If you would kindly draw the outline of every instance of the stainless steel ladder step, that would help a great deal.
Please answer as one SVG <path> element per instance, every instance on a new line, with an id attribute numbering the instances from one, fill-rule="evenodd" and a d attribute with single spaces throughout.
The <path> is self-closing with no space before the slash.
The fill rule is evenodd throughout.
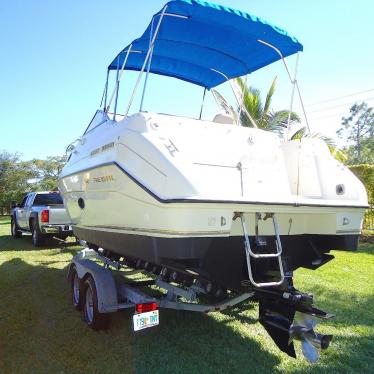
<path id="1" fill-rule="evenodd" d="M 268 287 L 277 286 L 281 285 L 284 281 L 284 273 L 282 261 L 282 247 L 280 238 L 278 225 L 274 213 L 268 214 L 266 215 L 272 218 L 274 230 L 276 238 L 276 253 L 254 253 L 251 248 L 250 242 L 246 227 L 246 223 L 245 218 L 243 213 L 239 213 L 240 217 L 244 236 L 244 244 L 245 248 L 247 265 L 249 278 L 252 284 L 256 287 Z M 271 282 L 262 282 L 258 283 L 254 280 L 252 271 L 251 262 L 251 258 L 256 259 L 274 258 L 278 258 L 279 271 L 280 275 L 280 280 Z M 258 235 L 258 219 L 259 215 L 256 212 L 256 238 Z"/>

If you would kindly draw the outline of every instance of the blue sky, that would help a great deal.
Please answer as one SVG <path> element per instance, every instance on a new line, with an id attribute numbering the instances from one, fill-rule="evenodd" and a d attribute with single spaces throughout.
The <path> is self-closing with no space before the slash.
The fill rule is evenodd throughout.
<path id="1" fill-rule="evenodd" d="M 141 35 L 154 13 L 162 7 L 165 1 L 154 0 L 132 1 L 64 0 L 4 1 L 0 2 L 0 44 L 1 48 L 0 69 L 0 129 L 0 149 L 21 153 L 23 160 L 63 154 L 66 145 L 81 135 L 99 104 L 103 88 L 107 66 L 118 52 L 133 39 Z M 374 3 L 369 0 L 322 1 L 274 0 L 229 1 L 225 0 L 216 0 L 217 3 L 233 7 L 261 17 L 293 34 L 304 46 L 304 51 L 300 56 L 298 80 L 302 90 L 312 130 L 333 136 L 340 122 L 341 117 L 347 113 L 352 102 L 365 99 L 374 106 L 374 78 L 373 67 L 374 57 L 372 21 Z M 145 109 L 194 116 L 198 115 L 202 89 L 168 78 L 151 77 L 145 103 Z M 269 87 L 274 77 L 278 75 L 278 86 L 273 105 L 274 110 L 289 108 L 290 87 L 282 65 L 278 62 L 248 76 L 248 82 L 264 91 Z M 124 73 L 118 110 L 124 112 L 127 97 L 135 78 L 134 73 Z M 217 111 L 212 100 L 208 99 L 205 111 L 205 118 L 213 116 Z M 221 92 L 229 97 L 228 87 L 222 87 Z M 292 56 L 288 61 L 293 68 L 295 60 Z M 295 105 L 295 110 L 299 111 L 299 105 Z M 138 107 L 135 102 L 133 112 Z"/>

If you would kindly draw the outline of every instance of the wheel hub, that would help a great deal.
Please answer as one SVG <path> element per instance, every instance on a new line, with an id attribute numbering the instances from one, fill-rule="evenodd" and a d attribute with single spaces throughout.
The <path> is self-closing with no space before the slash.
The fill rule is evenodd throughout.
<path id="1" fill-rule="evenodd" d="M 87 288 L 85 300 L 85 306 L 86 316 L 89 323 L 92 323 L 93 319 L 93 296 L 92 292 L 90 288 Z"/>
<path id="2" fill-rule="evenodd" d="M 78 275 L 76 274 L 74 275 L 73 288 L 73 301 L 75 306 L 78 305 L 80 296 L 79 281 Z"/>

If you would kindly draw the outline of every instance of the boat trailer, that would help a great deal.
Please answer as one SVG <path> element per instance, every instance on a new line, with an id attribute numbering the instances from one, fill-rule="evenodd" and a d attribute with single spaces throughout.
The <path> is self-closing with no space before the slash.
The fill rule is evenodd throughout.
<path id="1" fill-rule="evenodd" d="M 333 335 L 325 335 L 317 334 L 314 330 L 319 318 L 326 319 L 333 316 L 313 307 L 313 296 L 301 293 L 291 286 L 287 292 L 273 288 L 247 287 L 243 293 L 236 293 L 228 291 L 215 298 L 213 303 L 201 304 L 199 297 L 210 296 L 206 289 L 199 281 L 186 286 L 174 282 L 167 278 L 147 272 L 148 278 L 134 280 L 127 277 L 146 272 L 143 268 L 129 267 L 127 263 L 107 257 L 104 250 L 84 248 L 74 256 L 68 268 L 68 281 L 71 293 L 71 298 L 74 308 L 79 311 L 83 311 L 85 321 L 88 326 L 95 330 L 108 329 L 110 322 L 110 314 L 123 309 L 134 309 L 133 322 L 134 332 L 142 329 L 159 325 L 159 309 L 163 308 L 205 313 L 221 311 L 234 306 L 247 300 L 252 299 L 259 302 L 259 322 L 263 325 L 278 347 L 290 356 L 295 358 L 294 340 L 301 341 L 303 355 L 310 362 L 317 362 L 320 350 L 328 348 Z"/>

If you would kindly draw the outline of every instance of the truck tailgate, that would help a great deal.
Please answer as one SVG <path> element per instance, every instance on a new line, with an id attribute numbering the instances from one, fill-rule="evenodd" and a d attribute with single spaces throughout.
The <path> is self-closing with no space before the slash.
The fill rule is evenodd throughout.
<path id="1" fill-rule="evenodd" d="M 71 221 L 69 216 L 68 215 L 66 210 L 64 207 L 50 206 L 48 207 L 49 211 L 49 223 L 52 224 L 61 224 L 70 225 Z"/>

